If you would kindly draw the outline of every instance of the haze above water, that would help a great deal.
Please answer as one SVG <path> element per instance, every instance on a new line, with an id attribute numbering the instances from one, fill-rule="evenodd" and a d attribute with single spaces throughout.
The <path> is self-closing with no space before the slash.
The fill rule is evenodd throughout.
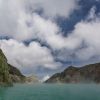
<path id="1" fill-rule="evenodd" d="M 100 100 L 100 85 L 90 84 L 92 85 L 87 84 L 89 85 L 84 84 L 84 85 L 82 84 L 78 85 L 80 84 L 74 85 L 76 84 L 36 84 L 30 85 L 26 84 L 22 85 L 24 84 L 16 84 L 12 87 L 1 87 L 0 90 L 0 100 Z"/>

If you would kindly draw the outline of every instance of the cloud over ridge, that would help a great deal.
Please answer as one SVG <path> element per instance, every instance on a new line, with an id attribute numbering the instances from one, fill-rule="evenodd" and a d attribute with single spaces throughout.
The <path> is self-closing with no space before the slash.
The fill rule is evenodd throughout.
<path id="1" fill-rule="evenodd" d="M 97 16 L 96 11 L 96 6 L 93 6 L 90 10 L 88 14 L 85 19 L 80 21 L 76 23 L 73 30 L 65 37 L 62 35 L 63 33 L 60 26 L 59 27 L 58 23 L 54 20 L 59 16 L 63 18 L 69 19 L 70 14 L 76 9 L 80 9 L 78 3 L 79 0 L 5 0 L 0 0 L 0 37 L 8 36 L 7 37 L 11 38 L 7 40 L 5 39 L 0 40 L 0 45 L 8 59 L 8 62 L 21 69 L 27 68 L 27 67 L 33 70 L 37 67 L 41 67 L 46 69 L 55 70 L 61 68 L 64 64 L 60 62 L 60 60 L 69 61 L 67 60 L 79 61 L 77 62 L 84 61 L 90 61 L 94 58 L 95 60 L 100 59 L 100 27 L 100 17 L 99 13 Z M 31 40 L 28 46 L 24 44 L 24 41 L 29 41 L 27 40 Z M 53 55 L 56 51 L 60 51 L 56 54 L 58 55 Z M 40 41 L 39 42 L 35 41 L 36 38 Z M 46 44 L 43 46 L 40 44 L 42 43 Z M 56 59 L 60 59 L 57 62 Z M 46 47 L 49 46 L 50 48 Z M 34 41 L 31 41 L 33 39 Z"/>

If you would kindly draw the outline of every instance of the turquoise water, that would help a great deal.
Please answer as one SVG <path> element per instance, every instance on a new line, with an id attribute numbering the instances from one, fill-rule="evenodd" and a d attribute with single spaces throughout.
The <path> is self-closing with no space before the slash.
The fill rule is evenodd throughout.
<path id="1" fill-rule="evenodd" d="M 1 87 L 0 90 L 0 100 L 100 100 L 100 85 L 90 84 L 92 85 L 87 84 L 89 85 L 83 84 L 85 85 L 80 84 L 82 85 L 76 84 L 78 85 L 72 84 L 36 84 L 32 85 L 24 84 L 16 84 L 12 87 Z"/>

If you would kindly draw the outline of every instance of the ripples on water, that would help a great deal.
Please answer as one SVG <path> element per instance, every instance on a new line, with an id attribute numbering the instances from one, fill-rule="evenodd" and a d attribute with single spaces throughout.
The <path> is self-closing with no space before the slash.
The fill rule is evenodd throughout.
<path id="1" fill-rule="evenodd" d="M 78 85 L 72 84 L 35 84 L 31 85 L 25 84 L 16 84 L 12 87 L 1 87 L 0 90 L 0 100 L 100 100 L 100 85 L 90 84 L 76 84 Z"/>

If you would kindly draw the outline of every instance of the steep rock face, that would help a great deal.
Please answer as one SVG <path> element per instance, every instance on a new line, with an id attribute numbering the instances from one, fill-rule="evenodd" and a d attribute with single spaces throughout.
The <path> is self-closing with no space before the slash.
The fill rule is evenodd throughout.
<path id="1" fill-rule="evenodd" d="M 9 73 L 9 68 L 7 62 L 7 60 L 1 49 L 0 50 L 0 84 L 5 83 L 11 83 L 11 81 Z"/>
<path id="2" fill-rule="evenodd" d="M 88 65 L 78 68 L 71 66 L 64 70 L 63 72 L 59 73 L 58 73 L 54 75 L 49 79 L 45 82 L 48 83 L 92 83 L 92 82 L 96 83 L 100 83 L 100 63 L 95 63 L 97 64 L 92 64 Z"/>
<path id="3" fill-rule="evenodd" d="M 17 82 L 24 82 L 25 80 L 25 76 L 22 75 L 20 71 L 16 68 L 7 63 L 7 60 L 1 49 L 0 50 L 0 84 L 11 84 Z"/>
<path id="4" fill-rule="evenodd" d="M 21 83 L 25 82 L 25 78 L 27 78 L 23 75 L 22 74 L 17 68 L 12 66 L 13 65 L 8 64 L 9 68 L 9 71 L 10 77 L 13 83 Z"/>

